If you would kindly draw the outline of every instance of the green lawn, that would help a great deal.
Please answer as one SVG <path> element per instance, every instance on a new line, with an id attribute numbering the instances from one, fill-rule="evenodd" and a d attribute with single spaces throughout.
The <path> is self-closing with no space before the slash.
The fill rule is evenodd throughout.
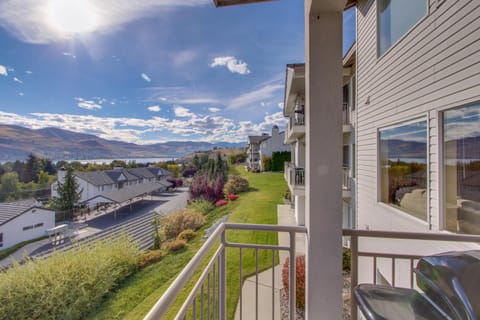
<path id="1" fill-rule="evenodd" d="M 247 173 L 242 167 L 235 167 L 235 171 L 248 179 L 252 190 L 241 194 L 239 199 L 223 207 L 217 208 L 208 215 L 206 224 L 198 236 L 191 242 L 186 250 L 175 254 L 170 254 L 160 261 L 138 272 L 125 281 L 116 291 L 109 294 L 102 305 L 88 319 L 142 319 L 183 268 L 198 250 L 204 242 L 201 238 L 202 231 L 207 228 L 218 219 L 226 214 L 230 214 L 228 222 L 268 224 L 277 224 L 276 206 L 280 201 L 287 186 L 281 173 L 265 173 L 259 174 Z M 238 298 L 239 287 L 238 268 L 239 262 L 238 249 L 227 250 L 227 277 L 230 281 L 227 285 L 227 306 L 228 318 L 232 320 Z M 278 240 L 276 233 L 257 232 L 236 232 L 230 231 L 227 236 L 229 241 L 253 243 L 276 244 Z M 244 250 L 243 273 L 244 277 L 255 272 L 254 255 L 254 250 Z M 263 270 L 271 265 L 271 254 L 259 251 L 260 266 Z M 187 286 L 179 300 L 186 296 L 189 288 L 193 287 L 193 282 Z M 174 304 L 173 311 L 181 306 L 181 300 Z"/>

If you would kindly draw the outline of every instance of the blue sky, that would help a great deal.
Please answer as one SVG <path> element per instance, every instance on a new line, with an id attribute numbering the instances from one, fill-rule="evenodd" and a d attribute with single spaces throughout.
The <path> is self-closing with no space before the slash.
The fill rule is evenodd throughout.
<path id="1" fill-rule="evenodd" d="M 211 0 L 104 0 L 100 1 L 44 0 L 2 0 L 0 6 L 0 123 L 36 128 L 52 126 L 74 131 L 98 135 L 103 138 L 144 144 L 174 140 L 245 142 L 247 135 L 270 131 L 273 124 L 282 126 L 286 123 L 281 113 L 284 93 L 285 64 L 304 62 L 304 38 L 303 1 L 289 0 L 216 9 Z M 345 13 L 345 51 L 354 40 L 354 10 Z"/>

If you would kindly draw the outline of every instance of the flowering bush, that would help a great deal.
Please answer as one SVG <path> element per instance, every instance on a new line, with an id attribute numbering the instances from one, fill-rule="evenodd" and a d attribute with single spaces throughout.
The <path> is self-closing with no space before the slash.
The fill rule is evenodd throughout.
<path id="1" fill-rule="evenodd" d="M 222 175 L 218 175 L 215 179 L 211 179 L 208 174 L 198 174 L 194 176 L 189 192 L 192 199 L 197 199 L 202 198 L 209 201 L 213 202 L 224 197 L 223 192 L 224 183 Z"/>
<path id="2" fill-rule="evenodd" d="M 227 196 L 230 201 L 234 201 L 238 199 L 239 197 L 238 195 L 232 194 L 228 194 L 228 196 Z"/>
<path id="3" fill-rule="evenodd" d="M 220 206 L 224 206 L 224 205 L 228 204 L 228 201 L 227 201 L 223 199 L 216 201 L 215 205 L 218 207 Z"/>
<path id="4" fill-rule="evenodd" d="M 161 222 L 162 228 L 161 230 L 165 237 L 165 239 L 173 239 L 177 237 L 181 232 L 187 229 L 197 230 L 199 228 L 204 224 L 205 218 L 202 214 L 188 210 L 181 210 L 177 212 L 163 218 Z"/>
<path id="5" fill-rule="evenodd" d="M 297 256 L 296 259 L 296 304 L 298 308 L 305 308 L 305 256 Z M 283 285 L 285 292 L 288 297 L 289 289 L 289 258 L 287 257 L 284 264 L 282 271 L 282 279 Z"/>

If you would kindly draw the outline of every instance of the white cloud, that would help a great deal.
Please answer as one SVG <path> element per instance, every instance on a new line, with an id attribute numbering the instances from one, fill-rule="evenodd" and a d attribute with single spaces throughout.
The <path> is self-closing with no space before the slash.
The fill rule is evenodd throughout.
<path id="1" fill-rule="evenodd" d="M 47 43 L 56 42 L 71 38 L 76 35 L 68 32 L 68 34 L 57 32 L 53 29 L 46 16 L 49 0 L 2 0 L 0 3 L 0 26 L 7 30 L 12 34 L 22 41 L 30 43 Z M 100 1 L 90 1 L 90 4 L 93 9 L 93 14 L 97 17 L 95 27 L 90 30 L 99 33 L 109 33 L 117 30 L 129 23 L 144 17 L 165 15 L 169 14 L 169 10 L 181 7 L 210 5 L 211 0 L 144 0 L 140 1 L 122 0 L 104 0 Z"/>
<path id="2" fill-rule="evenodd" d="M 143 91 L 147 92 L 146 100 L 152 102 L 165 102 L 167 101 L 178 104 L 214 104 L 219 103 L 219 100 L 215 97 L 207 93 L 203 90 L 194 89 L 187 87 L 177 87 L 154 87 L 144 88 Z"/>
<path id="3" fill-rule="evenodd" d="M 283 110 L 284 108 L 284 102 L 280 102 L 279 104 L 278 102 L 278 108 Z"/>
<path id="4" fill-rule="evenodd" d="M 221 109 L 216 107 L 212 107 L 208 108 L 209 111 L 213 113 L 215 113 L 221 111 Z"/>
<path id="5" fill-rule="evenodd" d="M 226 66 L 229 71 L 233 73 L 237 73 L 243 75 L 249 74 L 251 72 L 248 68 L 248 64 L 232 56 L 225 56 L 221 57 L 215 57 L 209 66 L 213 68 L 216 67 L 222 66 Z"/>
<path id="6" fill-rule="evenodd" d="M 142 72 L 141 77 L 147 82 L 151 82 L 151 79 L 147 74 L 143 73 Z"/>
<path id="7" fill-rule="evenodd" d="M 77 102 L 77 106 L 83 109 L 90 110 L 102 109 L 102 108 L 101 104 L 95 101 L 91 100 L 86 100 L 82 98 L 75 98 L 75 99 Z"/>
<path id="8" fill-rule="evenodd" d="M 155 106 L 151 106 L 147 108 L 149 111 L 153 112 L 157 112 L 161 111 L 161 107 L 157 105 L 153 105 Z"/>
<path id="9" fill-rule="evenodd" d="M 2 65 L 0 65 L 0 75 L 7 76 L 8 76 L 8 72 L 6 67 Z"/>
<path id="10" fill-rule="evenodd" d="M 19 92 L 18 95 L 23 97 L 24 95 L 24 93 L 23 92 Z"/>
<path id="11" fill-rule="evenodd" d="M 32 71 L 28 70 L 26 70 L 25 73 L 30 75 L 30 74 L 34 73 Z"/>
<path id="12" fill-rule="evenodd" d="M 180 106 L 174 106 L 174 110 L 175 116 L 180 117 L 194 117 L 195 115 L 194 113 L 190 112 L 191 111 L 187 108 Z"/>
<path id="13" fill-rule="evenodd" d="M 261 88 L 252 91 L 241 95 L 231 100 L 229 104 L 229 108 L 236 109 L 241 107 L 248 106 L 260 102 L 264 100 L 273 98 L 275 92 L 279 90 L 284 89 L 284 86 L 279 84 L 267 84 Z"/>
<path id="14" fill-rule="evenodd" d="M 62 53 L 64 56 L 71 57 L 71 58 L 76 59 L 76 55 L 72 54 L 74 53 L 68 52 L 62 52 Z"/>
<path id="15" fill-rule="evenodd" d="M 13 80 L 18 83 L 23 84 L 23 81 L 21 80 L 16 77 L 14 77 Z"/>

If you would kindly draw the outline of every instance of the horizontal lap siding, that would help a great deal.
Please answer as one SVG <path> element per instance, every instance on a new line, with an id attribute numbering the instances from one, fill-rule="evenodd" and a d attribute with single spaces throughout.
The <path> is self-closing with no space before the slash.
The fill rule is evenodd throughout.
<path id="1" fill-rule="evenodd" d="M 438 126 L 439 111 L 449 108 L 480 100 L 480 1 L 476 0 L 444 1 L 437 9 L 437 0 L 430 0 L 428 15 L 379 59 L 377 56 L 376 17 L 376 3 L 372 0 L 358 1 L 357 20 L 357 91 L 358 96 L 357 141 L 357 204 L 359 227 L 391 229 L 426 230 L 425 223 L 417 223 L 381 206 L 377 202 L 377 129 L 416 119 L 428 119 L 429 125 L 428 152 L 429 162 L 429 204 L 433 230 L 441 229 L 440 202 L 441 164 L 439 160 L 441 137 Z"/>

